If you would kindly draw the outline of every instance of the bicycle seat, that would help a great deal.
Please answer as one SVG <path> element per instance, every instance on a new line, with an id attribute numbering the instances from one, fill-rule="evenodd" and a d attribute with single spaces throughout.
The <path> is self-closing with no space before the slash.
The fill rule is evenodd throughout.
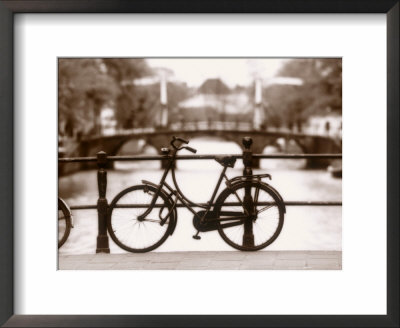
<path id="1" fill-rule="evenodd" d="M 233 168 L 235 164 L 236 160 L 237 159 L 233 156 L 217 156 L 216 155 L 215 160 L 223 166 L 226 167 L 226 166 L 229 167 Z"/>

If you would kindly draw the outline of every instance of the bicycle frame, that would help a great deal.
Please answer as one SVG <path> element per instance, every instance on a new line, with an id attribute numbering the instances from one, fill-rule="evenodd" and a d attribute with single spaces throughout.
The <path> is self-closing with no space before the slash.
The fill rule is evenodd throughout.
<path id="1" fill-rule="evenodd" d="M 180 189 L 176 179 L 174 165 L 176 158 L 177 151 L 175 148 L 172 152 L 171 159 L 170 159 L 166 168 L 158 185 L 145 180 L 141 181 L 146 184 L 150 184 L 157 188 L 156 192 L 153 196 L 151 203 L 149 207 L 143 214 L 138 217 L 138 220 L 143 220 L 153 209 L 155 205 L 159 195 L 164 186 L 176 197 L 173 208 L 175 206 L 178 200 L 190 211 L 196 216 L 200 219 L 203 219 L 211 209 L 217 193 L 224 177 L 228 181 L 226 174 L 227 166 L 224 166 L 220 175 L 217 183 L 211 197 L 210 201 L 208 201 L 206 205 L 199 204 L 192 201 L 187 198 Z M 174 189 L 165 181 L 168 174 L 171 169 L 173 183 L 176 189 Z M 198 214 L 192 207 L 199 207 L 205 209 L 204 215 L 201 218 Z M 172 208 L 169 214 L 162 221 L 166 221 L 172 212 Z"/>

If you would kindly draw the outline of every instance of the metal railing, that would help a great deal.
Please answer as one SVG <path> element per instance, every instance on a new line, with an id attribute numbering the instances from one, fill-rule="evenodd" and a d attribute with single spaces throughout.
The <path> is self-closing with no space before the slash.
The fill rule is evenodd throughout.
<path id="1" fill-rule="evenodd" d="M 343 154 L 274 154 L 270 155 L 262 154 L 254 154 L 251 156 L 255 159 L 341 159 Z M 107 156 L 107 161 L 139 161 L 166 160 L 172 157 L 169 155 L 136 155 L 134 156 Z M 176 158 L 178 160 L 214 160 L 218 156 L 222 156 L 217 154 L 206 154 L 202 155 L 177 155 Z M 93 162 L 97 162 L 98 157 L 93 156 L 89 157 L 84 157 L 62 158 L 58 159 L 59 164 L 60 163 Z M 243 155 L 233 154 L 224 154 L 223 156 L 230 156 L 234 157 L 237 159 L 243 159 Z M 98 153 L 104 153 L 103 151 Z"/>
<path id="2" fill-rule="evenodd" d="M 110 253 L 107 231 L 107 221 L 108 201 L 106 197 L 107 177 L 107 166 L 110 162 L 121 161 L 156 161 L 154 160 L 164 161 L 172 158 L 170 155 L 148 155 L 126 156 L 109 156 L 104 152 L 100 151 L 97 156 L 87 157 L 61 158 L 57 159 L 60 164 L 86 162 L 96 162 L 98 169 L 97 176 L 99 197 L 96 205 L 71 205 L 70 210 L 97 210 L 98 216 L 98 230 L 96 253 L 102 252 L 106 253 Z M 341 159 L 343 154 L 253 154 L 249 146 L 244 149 L 243 154 L 223 155 L 222 156 L 232 156 L 238 159 L 243 159 L 244 167 L 244 175 L 251 175 L 253 159 L 259 160 L 260 159 Z M 342 201 L 285 201 L 285 206 L 342 206 Z M 180 155 L 176 156 L 176 160 L 214 160 L 216 156 L 221 156 L 216 154 L 207 154 L 203 155 Z M 177 207 L 184 207 L 184 204 L 176 204 Z M 208 205 L 202 203 L 201 205 Z"/>

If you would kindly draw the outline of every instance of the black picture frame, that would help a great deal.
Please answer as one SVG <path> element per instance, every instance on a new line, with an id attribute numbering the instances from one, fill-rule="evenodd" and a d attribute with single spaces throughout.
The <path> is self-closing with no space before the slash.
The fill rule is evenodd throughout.
<path id="1" fill-rule="evenodd" d="M 0 0 L 0 108 L 1 112 L 0 127 L 0 206 L 1 210 L 0 225 L 0 323 L 7 327 L 137 327 L 162 326 L 193 327 L 197 326 L 298 327 L 399 327 L 399 136 L 399 0 L 393 0 L 237 0 L 209 0 L 195 1 L 173 0 L 95 0 L 91 1 L 61 0 L 57 1 L 51 0 Z M 13 119 L 13 40 L 14 16 L 18 13 L 385 13 L 387 18 L 387 183 L 387 315 L 317 315 L 219 316 L 186 316 L 136 316 L 42 315 L 14 315 L 13 298 L 14 275 L 13 266 L 13 199 L 19 195 L 13 195 L 14 172 Z"/>

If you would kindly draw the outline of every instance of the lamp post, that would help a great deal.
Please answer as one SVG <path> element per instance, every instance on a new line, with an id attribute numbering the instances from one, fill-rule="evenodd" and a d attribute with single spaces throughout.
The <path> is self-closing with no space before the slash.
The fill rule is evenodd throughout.
<path id="1" fill-rule="evenodd" d="M 264 114 L 262 110 L 262 82 L 260 78 L 255 79 L 255 105 L 253 119 L 253 125 L 254 129 L 259 130 L 262 126 L 264 122 Z"/>
<path id="2" fill-rule="evenodd" d="M 168 117 L 167 98 L 167 82 L 164 73 L 161 77 L 160 82 L 160 95 L 161 111 L 160 120 L 159 122 L 161 127 L 167 127 L 168 123 Z"/>

